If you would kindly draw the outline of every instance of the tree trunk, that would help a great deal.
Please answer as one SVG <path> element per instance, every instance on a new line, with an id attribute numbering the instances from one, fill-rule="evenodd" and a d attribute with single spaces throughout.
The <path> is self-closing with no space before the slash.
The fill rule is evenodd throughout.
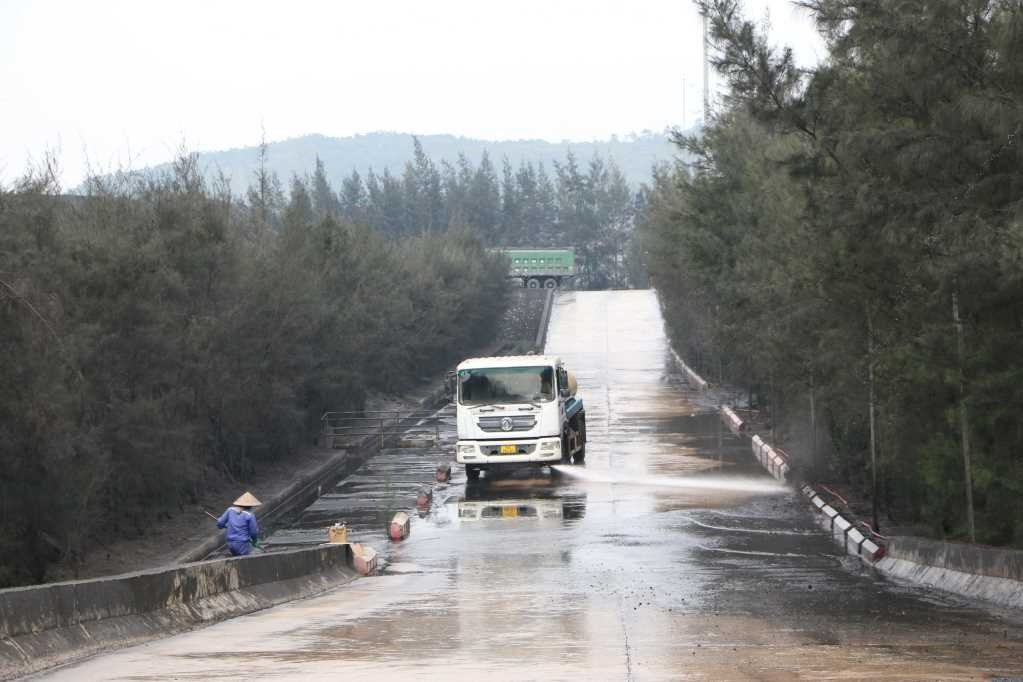
<path id="1" fill-rule="evenodd" d="M 810 375 L 810 396 L 809 394 L 810 406 L 810 458 L 811 470 L 815 480 L 820 480 L 822 474 L 818 459 L 817 450 L 817 436 L 815 396 L 815 369 L 811 366 Z"/>
<path id="2" fill-rule="evenodd" d="M 972 544 L 976 542 L 972 486 L 972 476 L 971 455 L 969 437 L 966 388 L 964 365 L 964 349 L 963 326 L 960 318 L 958 292 L 953 290 L 952 297 L 952 305 L 953 319 L 957 345 L 957 358 L 959 401 L 959 414 L 961 445 L 964 469 L 964 481 L 966 497 L 966 508 L 969 539 Z"/>
<path id="3" fill-rule="evenodd" d="M 876 440 L 875 409 L 876 405 L 875 384 L 874 334 L 871 314 L 868 310 L 867 318 L 868 332 L 868 372 L 869 394 L 869 432 L 871 467 L 872 523 L 874 532 L 880 532 L 878 500 Z"/>

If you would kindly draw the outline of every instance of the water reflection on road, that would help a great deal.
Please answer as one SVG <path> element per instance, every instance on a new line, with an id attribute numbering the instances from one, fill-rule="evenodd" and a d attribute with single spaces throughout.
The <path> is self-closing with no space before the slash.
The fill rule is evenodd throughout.
<path id="1" fill-rule="evenodd" d="M 640 292 L 564 292 L 556 302 L 547 351 L 562 356 L 575 372 L 588 410 L 587 465 L 558 473 L 521 471 L 468 486 L 459 467 L 451 484 L 438 488 L 428 510 L 415 518 L 409 541 L 387 544 L 383 532 L 391 511 L 410 507 L 420 486 L 431 480 L 436 462 L 451 458 L 455 428 L 450 413 L 439 414 L 441 440 L 429 448 L 391 450 L 381 454 L 310 507 L 293 526 L 270 539 L 279 546 L 321 542 L 328 522 L 347 520 L 353 538 L 381 547 L 389 563 L 384 573 L 320 596 L 56 672 L 53 679 L 180 679 L 237 676 L 253 679 L 471 679 L 503 680 L 812 679 L 982 679 L 991 674 L 1023 674 L 1023 647 L 1016 624 L 962 603 L 885 583 L 842 555 L 817 531 L 803 502 L 760 471 L 744 444 L 723 430 L 711 404 L 682 385 L 670 359 L 655 294 Z"/>

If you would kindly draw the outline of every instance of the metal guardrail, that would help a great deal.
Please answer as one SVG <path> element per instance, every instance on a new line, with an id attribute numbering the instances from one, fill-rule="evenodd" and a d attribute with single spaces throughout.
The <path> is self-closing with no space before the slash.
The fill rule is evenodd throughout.
<path id="1" fill-rule="evenodd" d="M 370 436 L 379 437 L 382 448 L 388 440 L 405 435 L 420 426 L 424 430 L 432 429 L 435 440 L 440 439 L 440 424 L 438 418 L 445 414 L 434 410 L 384 410 L 382 411 L 326 412 L 321 418 L 321 435 L 327 447 L 335 447 L 353 444 L 361 438 Z"/>

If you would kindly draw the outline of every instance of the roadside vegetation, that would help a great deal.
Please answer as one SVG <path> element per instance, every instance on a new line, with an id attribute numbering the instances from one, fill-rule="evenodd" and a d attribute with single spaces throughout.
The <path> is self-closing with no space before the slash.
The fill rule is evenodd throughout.
<path id="1" fill-rule="evenodd" d="M 769 35 L 743 17 L 736 0 L 709 0 L 698 4 L 709 14 L 718 70 L 728 82 L 727 95 L 702 137 L 677 137 L 678 146 L 696 155 L 695 165 L 659 168 L 639 223 L 644 247 L 675 343 L 709 378 L 748 388 L 755 406 L 763 407 L 809 479 L 844 482 L 872 499 L 876 516 L 941 537 L 1023 546 L 1023 189 L 1023 7 L 1017 2 L 989 0 L 912 0 L 880 3 L 855 0 L 804 0 L 828 45 L 820 66 L 805 72 L 794 65 L 790 51 L 771 48 Z"/>
<path id="2" fill-rule="evenodd" d="M 224 182 L 207 182 L 198 174 L 194 156 L 184 155 L 168 173 L 93 178 L 84 196 L 62 196 L 52 165 L 33 171 L 0 195 L 0 587 L 44 581 L 55 562 L 71 567 L 92 543 L 143 534 L 149 524 L 192 505 L 214 475 L 245 481 L 261 462 L 280 461 L 313 440 L 324 410 L 361 409 L 367 391 L 397 392 L 490 341 L 505 306 L 507 290 L 502 259 L 487 252 L 469 226 L 456 221 L 387 234 L 341 213 L 335 194 L 319 173 L 308 179 L 295 178 L 285 194 L 278 179 L 261 165 L 245 198 L 230 195 Z"/>

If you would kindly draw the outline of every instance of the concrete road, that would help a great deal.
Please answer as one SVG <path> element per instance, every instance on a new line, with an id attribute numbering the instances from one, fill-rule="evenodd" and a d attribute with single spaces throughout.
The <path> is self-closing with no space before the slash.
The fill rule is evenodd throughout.
<path id="1" fill-rule="evenodd" d="M 598 680 L 987 679 L 993 676 L 1023 675 L 1023 646 L 1018 619 L 886 582 L 843 555 L 814 527 L 804 502 L 760 472 L 743 444 L 723 431 L 711 405 L 687 391 L 670 365 L 656 298 L 651 292 L 566 292 L 557 300 L 547 350 L 562 356 L 577 373 L 588 414 L 588 462 L 563 474 L 513 475 L 466 487 L 460 468 L 453 483 L 438 490 L 428 514 L 415 518 L 410 541 L 391 545 L 383 537 L 389 512 L 410 507 L 420 484 L 430 480 L 437 461 L 450 455 L 454 434 L 450 416 L 438 416 L 441 441 L 432 447 L 386 451 L 311 507 L 293 527 L 271 538 L 278 546 L 320 542 L 328 521 L 348 519 L 354 536 L 383 549 L 390 563 L 386 572 L 320 596 L 158 642 L 106 655 L 45 676 L 55 680 L 322 679 L 371 680 Z"/>

